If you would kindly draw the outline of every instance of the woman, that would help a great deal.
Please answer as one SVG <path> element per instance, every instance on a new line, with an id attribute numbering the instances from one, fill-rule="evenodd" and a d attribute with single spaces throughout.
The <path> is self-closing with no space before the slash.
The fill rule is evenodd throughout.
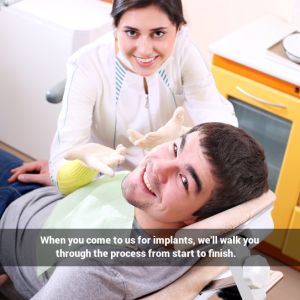
<path id="1" fill-rule="evenodd" d="M 183 105 L 186 100 L 186 106 L 195 124 L 214 121 L 227 123 L 237 126 L 237 122 L 232 105 L 218 93 L 212 76 L 207 69 L 201 55 L 191 39 L 189 30 L 182 25 L 186 24 L 182 11 L 181 0 L 115 0 L 111 14 L 114 20 L 115 32 L 104 36 L 93 43 L 79 50 L 68 61 L 68 76 L 63 103 L 63 107 L 58 120 L 58 129 L 51 148 L 50 171 L 52 182 L 58 186 L 61 191 L 67 194 L 91 181 L 99 171 L 112 176 L 114 171 L 104 170 L 89 163 L 89 158 L 84 161 L 83 157 L 95 156 L 110 153 L 111 149 L 103 148 L 100 144 L 115 149 L 119 143 L 127 148 L 126 162 L 122 165 L 125 148 L 121 146 L 114 153 L 117 157 L 110 166 L 118 165 L 117 170 L 132 170 L 145 154 L 144 150 L 133 146 L 128 140 L 127 129 L 131 128 L 136 131 L 130 131 L 132 141 L 138 146 L 148 149 L 162 141 L 170 140 L 169 135 L 178 135 L 187 131 L 181 125 L 183 119 L 182 110 L 178 109 L 172 119 L 178 126 L 173 130 L 172 126 L 166 130 L 161 129 L 158 133 L 140 141 L 138 139 L 150 132 L 156 132 L 170 120 L 176 108 Z M 78 149 L 66 158 L 70 159 L 80 159 L 84 164 L 79 161 L 65 162 L 64 153 L 73 149 Z M 147 141 L 147 147 L 142 146 Z M 82 146 L 84 154 L 80 151 Z M 157 135 L 161 138 L 158 142 Z"/>

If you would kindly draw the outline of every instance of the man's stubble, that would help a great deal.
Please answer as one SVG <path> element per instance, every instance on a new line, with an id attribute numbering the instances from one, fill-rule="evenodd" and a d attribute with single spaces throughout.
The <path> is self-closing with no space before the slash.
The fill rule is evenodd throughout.
<path id="1" fill-rule="evenodd" d="M 121 185 L 122 193 L 127 202 L 136 207 L 143 210 L 159 202 L 158 198 L 155 199 L 158 201 L 154 201 L 148 202 L 142 200 L 144 199 L 135 199 L 134 194 L 135 190 L 139 189 L 138 183 L 134 180 L 131 180 L 131 178 L 134 178 L 134 175 L 139 173 L 141 168 L 137 167 L 133 170 L 133 171 L 128 174 L 123 180 Z M 150 172 L 152 173 L 153 166 L 153 162 L 148 158 L 147 160 L 148 164 L 148 168 L 150 168 Z M 158 192 L 159 188 L 159 185 L 157 181 L 153 179 L 153 183 L 157 190 Z"/>

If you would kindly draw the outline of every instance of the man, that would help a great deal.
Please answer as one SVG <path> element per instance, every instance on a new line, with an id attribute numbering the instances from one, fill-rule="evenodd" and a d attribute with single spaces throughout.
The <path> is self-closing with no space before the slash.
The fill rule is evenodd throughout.
<path id="1" fill-rule="evenodd" d="M 124 179 L 121 187 L 124 198 L 135 207 L 135 216 L 134 229 L 178 229 L 259 196 L 268 190 L 268 173 L 263 149 L 255 140 L 244 131 L 229 125 L 218 123 L 206 123 L 195 127 L 186 134 L 174 141 L 166 143 L 153 149 L 142 161 L 139 166 Z M 156 267 L 144 267 L 104 266 L 100 259 L 94 261 L 95 267 L 63 267 L 59 264 L 50 278 L 38 279 L 36 275 L 36 268 L 14 267 L 5 267 L 6 261 L 22 261 L 23 252 L 33 252 L 32 261 L 35 260 L 34 246 L 22 245 L 23 240 L 15 236 L 11 245 L 1 237 L 0 261 L 15 286 L 5 285 L 0 289 L 13 299 L 26 299 L 32 297 L 36 299 L 134 299 L 158 290 L 174 281 L 188 270 L 189 266 L 176 267 L 172 266 Z M 8 207 L 0 223 L 0 228 L 42 228 L 46 219 L 63 196 L 53 187 L 48 187 L 23 196 Z M 150 242 L 142 250 L 147 251 L 154 248 L 165 249 Z M 14 249 L 23 249 L 15 254 Z M 142 231 L 144 236 L 149 237 L 146 232 Z"/>

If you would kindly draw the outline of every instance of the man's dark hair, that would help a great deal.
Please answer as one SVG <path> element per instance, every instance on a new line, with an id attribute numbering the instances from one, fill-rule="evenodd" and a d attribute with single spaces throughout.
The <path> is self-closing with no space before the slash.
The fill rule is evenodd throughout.
<path id="1" fill-rule="evenodd" d="M 183 14 L 182 5 L 181 0 L 114 0 L 112 8 L 111 16 L 113 17 L 114 21 L 114 26 L 117 27 L 122 16 L 127 10 L 135 8 L 135 9 L 149 7 L 147 6 L 154 5 L 160 9 L 167 14 L 170 20 L 176 27 L 178 29 L 180 25 L 186 24 Z"/>
<path id="2" fill-rule="evenodd" d="M 210 164 L 210 168 L 217 185 L 213 190 L 210 198 L 206 204 L 193 214 L 202 218 L 206 218 L 247 201 L 259 197 L 269 189 L 268 182 L 268 171 L 263 148 L 255 139 L 242 129 L 227 124 L 219 123 L 205 123 L 193 127 L 187 134 L 197 131 L 199 132 L 200 144 L 203 150 L 203 153 Z"/>

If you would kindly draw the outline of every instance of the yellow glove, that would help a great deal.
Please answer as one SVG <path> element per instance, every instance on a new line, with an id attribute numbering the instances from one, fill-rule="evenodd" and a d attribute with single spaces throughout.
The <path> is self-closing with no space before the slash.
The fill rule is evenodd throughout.
<path id="1" fill-rule="evenodd" d="M 104 174 L 112 178 L 115 174 L 112 168 L 119 164 L 123 163 L 125 160 L 126 148 L 121 144 L 117 146 L 116 150 L 104 146 L 99 144 L 94 143 L 90 143 L 73 150 L 67 151 L 64 155 L 65 160 L 79 160 L 81 164 L 90 169 L 95 170 Z"/>
<path id="2" fill-rule="evenodd" d="M 145 136 L 134 130 L 130 129 L 126 132 L 128 133 L 130 142 L 143 150 L 151 151 L 155 147 L 166 142 L 171 141 L 176 139 L 188 131 L 190 128 L 182 126 L 184 119 L 184 107 L 178 107 L 175 111 L 172 118 L 168 121 L 166 125 L 158 129 L 158 131 L 149 133 Z"/>

